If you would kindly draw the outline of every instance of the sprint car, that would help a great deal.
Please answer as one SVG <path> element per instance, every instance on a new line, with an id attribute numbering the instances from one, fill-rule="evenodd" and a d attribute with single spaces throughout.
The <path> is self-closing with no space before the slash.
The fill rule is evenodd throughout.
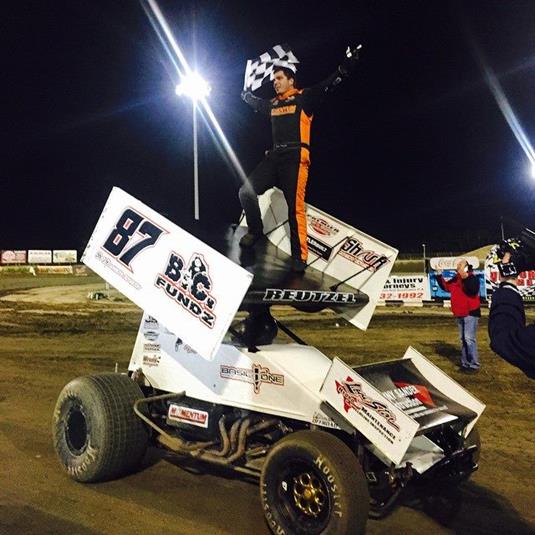
<path id="1" fill-rule="evenodd" d="M 364 534 L 368 517 L 381 517 L 391 510 L 404 488 L 421 479 L 442 480 L 455 485 L 467 479 L 477 467 L 480 445 L 476 423 L 485 406 L 412 347 L 400 358 L 353 368 L 307 344 L 272 314 L 274 305 L 291 306 L 304 311 L 317 311 L 329 307 L 359 327 L 366 328 L 397 251 L 313 208 L 308 206 L 310 239 L 321 243 L 311 247 L 312 262 L 304 274 L 291 274 L 287 231 L 275 215 L 280 212 L 275 191 L 264 203 L 265 227 L 274 229 L 250 251 L 242 251 L 237 245 L 245 225 L 232 229 L 210 245 L 174 228 L 172 224 L 126 193 L 114 190 L 85 252 L 84 262 L 144 309 L 127 372 L 81 376 L 68 383 L 59 395 L 53 417 L 53 441 L 61 466 L 70 477 L 82 483 L 109 480 L 137 470 L 149 446 L 159 446 L 183 456 L 258 478 L 264 519 L 274 534 Z M 237 322 L 233 315 L 239 307 L 248 311 L 248 317 Z M 292 339 L 292 343 L 282 341 L 281 331 Z"/>

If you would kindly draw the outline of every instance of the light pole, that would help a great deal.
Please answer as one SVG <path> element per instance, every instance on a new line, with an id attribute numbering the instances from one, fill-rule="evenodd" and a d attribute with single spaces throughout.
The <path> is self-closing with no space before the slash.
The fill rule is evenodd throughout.
<path id="1" fill-rule="evenodd" d="M 180 84 L 176 86 L 176 94 L 180 96 L 184 95 L 190 97 L 192 101 L 193 133 L 193 157 L 194 179 L 194 219 L 199 221 L 199 194 L 198 171 L 198 152 L 197 129 L 197 100 L 205 98 L 209 95 L 211 88 L 207 82 L 196 72 L 192 72 L 182 78 Z"/>
<path id="2" fill-rule="evenodd" d="M 422 243 L 423 253 L 423 260 L 424 274 L 426 271 L 426 244 L 424 243 Z"/>

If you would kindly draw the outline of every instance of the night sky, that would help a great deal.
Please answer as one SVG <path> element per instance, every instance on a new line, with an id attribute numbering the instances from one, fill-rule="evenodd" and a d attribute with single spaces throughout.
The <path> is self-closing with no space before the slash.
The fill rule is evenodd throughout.
<path id="1" fill-rule="evenodd" d="M 530 177 L 529 161 L 509 127 L 489 89 L 481 64 L 485 64 L 496 76 L 528 139 L 535 141 L 535 0 L 437 1 L 257 2 L 160 0 L 160 6 L 187 58 L 213 85 L 209 102 L 246 172 L 251 172 L 270 144 L 270 126 L 267 118 L 257 115 L 240 99 L 245 63 L 277 43 L 289 43 L 301 62 L 298 74 L 301 86 L 311 85 L 331 73 L 343 57 L 346 46 L 362 43 L 364 48 L 357 72 L 331 95 L 315 116 L 312 132 L 312 164 L 306 199 L 313 205 L 404 251 L 420 251 L 424 242 L 430 251 L 463 251 L 498 240 L 501 216 L 506 217 L 506 234 L 511 220 L 534 227 L 535 180 Z M 183 227 L 193 228 L 192 104 L 173 94 L 179 76 L 138 1 L 74 0 L 34 1 L 22 0 L 4 5 L 0 34 L 2 57 L 3 153 L 1 171 L 0 249 L 71 248 L 83 250 L 113 185 L 119 186 Z M 240 208 L 237 196 L 240 181 L 221 156 L 206 125 L 199 120 L 201 202 L 200 211 L 202 225 L 211 229 L 238 220 Z"/>

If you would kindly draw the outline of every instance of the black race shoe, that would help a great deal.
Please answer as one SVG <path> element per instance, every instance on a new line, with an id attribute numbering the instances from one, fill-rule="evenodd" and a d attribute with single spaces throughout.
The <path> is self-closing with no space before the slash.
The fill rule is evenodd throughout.
<path id="1" fill-rule="evenodd" d="M 303 273 L 306 269 L 307 265 L 305 261 L 298 259 L 293 258 L 295 259 L 292 259 L 292 264 L 291 268 L 292 272 L 299 273 Z"/>
<path id="2" fill-rule="evenodd" d="M 244 234 L 240 240 L 239 245 L 243 247 L 251 247 L 263 236 L 260 234 L 256 234 L 248 232 L 249 233 Z"/>

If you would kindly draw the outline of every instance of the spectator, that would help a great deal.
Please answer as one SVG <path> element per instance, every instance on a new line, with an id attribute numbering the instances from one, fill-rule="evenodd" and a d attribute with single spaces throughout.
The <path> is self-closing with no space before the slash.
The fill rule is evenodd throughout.
<path id="1" fill-rule="evenodd" d="M 456 319 L 459 329 L 459 334 L 461 345 L 460 371 L 468 373 L 477 373 L 480 367 L 477 345 L 477 331 L 478 321 L 480 316 L 479 279 L 473 274 L 473 269 L 466 259 L 462 259 L 457 264 L 457 274 L 449 280 L 445 280 L 439 270 L 437 274 L 437 282 L 443 290 L 451 294 L 451 310 Z"/>

